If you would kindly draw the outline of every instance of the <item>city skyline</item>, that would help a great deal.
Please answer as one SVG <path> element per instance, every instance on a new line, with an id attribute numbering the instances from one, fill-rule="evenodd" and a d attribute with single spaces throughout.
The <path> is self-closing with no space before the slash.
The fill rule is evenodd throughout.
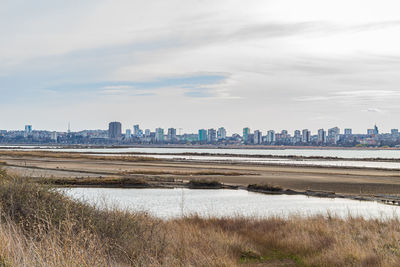
<path id="1" fill-rule="evenodd" d="M 386 131 L 396 127 L 400 111 L 400 79 L 397 72 L 400 66 L 400 23 L 398 19 L 399 1 L 389 0 L 383 4 L 372 0 L 356 1 L 280 0 L 243 2 L 235 0 L 205 1 L 156 1 L 148 2 L 119 0 L 113 1 L 106 0 L 78 2 L 64 2 L 42 0 L 34 2 L 4 1 L 0 3 L 0 26 L 2 33 L 0 39 L 0 128 L 17 129 L 26 122 L 42 129 L 64 130 L 69 120 L 74 130 L 104 128 L 105 121 L 117 120 L 125 124 L 133 120 L 152 128 L 174 126 L 193 131 L 200 125 L 209 128 L 222 124 L 231 131 L 240 133 L 243 123 L 254 129 L 301 129 L 305 124 L 311 131 L 336 125 L 342 128 L 350 127 L 359 132 L 377 122 Z"/>
<path id="2" fill-rule="evenodd" d="M 384 133 L 390 133 L 394 129 L 400 129 L 400 123 L 398 127 L 383 128 L 376 123 L 368 126 L 360 131 L 352 127 L 341 127 L 337 125 L 331 125 L 327 127 L 318 127 L 317 129 L 313 129 L 304 126 L 296 129 L 295 128 L 291 129 L 291 128 L 276 129 L 265 127 L 248 127 L 247 125 L 241 128 L 237 131 L 233 131 L 222 124 L 214 126 L 208 127 L 198 127 L 192 130 L 188 130 L 183 128 L 171 125 L 165 127 L 161 126 L 150 127 L 146 124 L 130 123 L 128 125 L 116 120 L 109 122 L 105 123 L 104 127 L 100 128 L 91 128 L 75 129 L 71 128 L 71 123 L 68 123 L 67 128 L 59 130 L 51 129 L 46 129 L 32 128 L 35 126 L 32 124 L 25 124 L 17 129 L 7 129 L 0 126 L 0 130 L 13 131 L 24 131 L 29 126 L 30 131 L 69 132 L 77 132 L 99 130 L 108 130 L 109 124 L 115 122 L 120 124 L 122 134 L 129 129 L 134 136 L 137 132 L 137 130 L 142 130 L 144 134 L 144 130 L 157 130 L 158 128 L 166 130 L 171 129 L 179 130 L 177 134 L 180 132 L 189 134 L 190 133 L 197 133 L 201 129 L 206 129 L 204 130 L 212 129 L 216 130 L 221 127 L 225 129 L 226 133 L 233 134 L 237 134 L 242 135 L 245 128 L 249 129 L 250 132 L 259 131 L 266 133 L 271 130 L 276 131 L 274 132 L 278 133 L 282 131 L 286 131 L 293 134 L 297 130 L 309 130 L 313 134 L 318 134 L 318 131 L 321 129 L 327 130 L 333 128 L 340 128 L 341 134 L 345 134 L 345 130 L 350 130 L 352 134 L 366 134 L 368 130 L 375 129 L 373 128 L 379 126 L 379 132 Z M 143 125 L 147 125 L 144 128 Z"/>
<path id="3" fill-rule="evenodd" d="M 121 123 L 117 121 L 113 121 L 108 123 L 108 129 L 104 130 L 87 130 L 76 132 L 71 131 L 69 127 L 67 132 L 46 131 L 34 130 L 33 125 L 25 125 L 24 131 L 14 131 L 0 130 L 0 144 L 32 144 L 89 145 L 103 145 L 112 144 L 129 145 L 140 144 L 144 145 L 165 144 L 196 145 L 242 145 L 305 146 L 316 146 L 323 147 L 327 146 L 344 147 L 400 147 L 400 137 L 398 128 L 394 128 L 388 133 L 380 131 L 377 125 L 366 130 L 366 133 L 356 133 L 350 128 L 341 129 L 338 127 L 334 127 L 326 129 L 318 129 L 317 133 L 313 133 L 308 129 L 297 129 L 292 134 L 286 130 L 279 131 L 271 130 L 264 131 L 259 129 L 252 130 L 248 127 L 244 127 L 241 135 L 236 133 L 228 134 L 224 127 L 206 129 L 202 128 L 195 133 L 182 132 L 183 128 L 175 128 L 171 127 L 167 129 L 158 127 L 153 131 L 147 128 L 141 128 L 139 124 L 135 124 L 132 128 L 125 128 L 125 133 Z"/>
<path id="4" fill-rule="evenodd" d="M 392 128 L 388 131 L 384 131 L 375 124 L 374 126 L 364 129 L 364 132 L 357 132 L 352 128 L 342 128 L 337 126 L 326 128 L 320 128 L 314 132 L 306 128 L 297 129 L 290 131 L 286 129 L 277 130 L 275 129 L 267 129 L 244 127 L 241 133 L 235 132 L 231 132 L 231 135 L 241 135 L 246 139 L 248 134 L 261 134 L 265 133 L 267 137 L 271 132 L 276 133 L 289 134 L 289 136 L 292 132 L 294 137 L 298 131 L 301 136 L 310 135 L 314 135 L 320 138 L 320 134 L 323 134 L 324 138 L 326 134 L 330 135 L 330 131 L 336 134 L 347 135 L 363 135 L 393 133 L 393 131 L 398 131 L 399 128 Z M 43 131 L 65 133 L 76 133 L 88 131 L 108 131 L 110 138 L 116 138 L 119 131 L 119 135 L 124 135 L 124 133 L 134 136 L 143 135 L 151 132 L 151 128 L 147 127 L 142 127 L 138 124 L 133 124 L 130 128 L 124 127 L 122 123 L 118 121 L 113 121 L 108 123 L 108 128 L 100 129 L 87 129 L 72 131 L 70 127 L 70 123 L 69 122 L 67 131 L 60 131 L 45 129 L 34 129 L 32 124 L 25 124 L 23 129 L 0 129 L 0 131 L 11 132 L 19 132 L 24 131 L 26 135 L 35 131 Z M 191 132 L 187 132 L 182 128 L 178 128 L 169 126 L 168 128 L 160 127 L 153 128 L 156 134 L 159 130 L 161 135 L 177 135 L 198 133 L 200 135 L 200 131 L 204 131 L 215 130 L 215 136 L 221 136 L 226 137 L 228 132 L 226 128 L 222 126 L 207 128 L 203 127 Z M 164 133 L 165 129 L 169 132 Z M 307 136 L 306 140 L 308 140 Z"/>

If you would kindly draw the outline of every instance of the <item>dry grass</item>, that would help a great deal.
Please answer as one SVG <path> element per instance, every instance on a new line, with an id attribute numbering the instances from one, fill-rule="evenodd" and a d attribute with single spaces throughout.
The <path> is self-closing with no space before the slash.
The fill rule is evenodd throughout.
<path id="1" fill-rule="evenodd" d="M 287 219 L 277 218 L 262 219 L 250 218 L 239 218 L 205 219 L 194 216 L 180 219 L 162 221 L 142 213 L 131 213 L 113 209 L 100 210 L 87 204 L 73 201 L 53 189 L 0 172 L 0 266 L 253 266 L 275 266 L 282 264 L 289 266 L 400 266 L 400 224 L 398 219 L 384 221 L 378 220 L 366 220 L 359 218 L 340 219 L 327 216 L 320 216 L 307 218 L 293 217 Z"/>
<path id="2" fill-rule="evenodd" d="M 46 184 L 62 186 L 94 186 L 117 187 L 136 187 L 140 188 L 145 187 L 149 187 L 149 184 L 145 180 L 140 178 L 124 177 L 90 177 L 74 178 L 76 177 L 68 178 L 55 178 L 49 177 L 51 178 L 46 178 L 32 179 L 39 183 Z"/>
<path id="3" fill-rule="evenodd" d="M 69 159 L 80 159 L 97 160 L 120 161 L 136 162 L 147 161 L 157 161 L 161 159 L 151 157 L 129 156 L 107 156 L 91 155 L 78 153 L 66 152 L 61 152 L 39 151 L 0 151 L 0 156 L 23 157 L 37 157 L 46 158 Z"/>
<path id="4" fill-rule="evenodd" d="M 247 186 L 249 190 L 269 191 L 274 192 L 278 192 L 283 190 L 283 188 L 281 186 L 269 184 L 268 183 L 265 183 L 261 184 L 250 184 Z"/>
<path id="5" fill-rule="evenodd" d="M 222 188 L 223 184 L 220 182 L 216 180 L 208 179 L 191 179 L 189 182 L 189 188 Z"/>
<path id="6" fill-rule="evenodd" d="M 164 171 L 158 170 L 131 170 L 127 171 L 124 171 L 119 174 L 126 175 L 142 174 L 147 175 L 167 175 L 188 176 L 192 176 L 190 175 L 199 176 L 209 176 L 213 175 L 226 176 L 231 176 L 252 175 L 259 175 L 256 173 L 243 172 L 225 171 L 210 171 L 212 170 L 206 171 L 172 171 L 162 170 Z"/>

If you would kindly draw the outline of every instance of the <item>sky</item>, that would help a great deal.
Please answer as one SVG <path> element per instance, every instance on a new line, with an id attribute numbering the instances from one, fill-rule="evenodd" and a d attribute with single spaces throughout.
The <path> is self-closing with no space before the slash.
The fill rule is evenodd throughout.
<path id="1" fill-rule="evenodd" d="M 291 130 L 307 128 L 314 132 L 320 128 L 353 128 L 353 132 L 363 133 L 375 123 L 384 131 L 400 127 L 400 15 L 400 2 L 396 0 L 340 0 L 332 1 L 310 0 L 153 0 L 149 1 L 127 0 L 91 0 L 81 1 L 39 0 L 35 1 L 1 0 L 0 5 L 0 129 L 23 129 L 25 124 L 32 124 L 34 129 L 66 130 L 70 121 L 72 131 L 87 129 L 107 129 L 109 121 L 121 121 L 125 130 L 138 123 L 142 128 L 171 127 L 180 128 L 185 132 L 195 132 L 200 128 L 216 128 L 224 126 L 229 134 L 242 132 L 243 127 L 263 130 Z"/>

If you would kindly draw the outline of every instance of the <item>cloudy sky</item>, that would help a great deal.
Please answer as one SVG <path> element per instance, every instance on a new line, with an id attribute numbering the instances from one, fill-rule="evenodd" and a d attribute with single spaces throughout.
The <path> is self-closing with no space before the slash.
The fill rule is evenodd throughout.
<path id="1" fill-rule="evenodd" d="M 110 120 L 122 121 L 124 129 L 138 123 L 144 128 L 169 127 L 183 128 L 187 133 L 198 129 L 225 126 L 229 134 L 240 131 L 244 126 L 265 131 L 270 129 L 289 130 L 308 128 L 312 130 L 337 126 L 342 128 L 351 127 L 357 132 L 363 132 L 375 123 L 384 131 L 400 127 L 400 4 L 398 0 L 340 0 L 332 1 L 310 0 L 148 0 L 95 0 L 77 1 L 39 0 L 35 1 L 1 0 L 0 5 L 0 129 L 22 129 L 25 124 L 33 124 L 35 129 L 66 130 L 69 121 L 73 130 L 90 129 L 105 129 Z"/>

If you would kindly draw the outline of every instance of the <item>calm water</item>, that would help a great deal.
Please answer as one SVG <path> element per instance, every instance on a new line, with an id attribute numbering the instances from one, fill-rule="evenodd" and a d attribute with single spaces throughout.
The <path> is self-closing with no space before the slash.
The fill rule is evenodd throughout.
<path id="1" fill-rule="evenodd" d="M 87 152 L 110 153 L 172 153 L 176 154 L 185 153 L 200 153 L 223 154 L 248 155 L 261 155 L 290 156 L 319 157 L 335 157 L 347 159 L 356 158 L 358 159 L 363 158 L 375 158 L 396 159 L 400 159 L 400 150 L 370 150 L 348 149 L 210 149 L 188 148 L 114 148 L 98 149 L 94 148 L 84 149 L 65 149 L 61 148 L 57 149 L 50 147 L 31 148 L 34 150 L 39 150 L 37 149 L 52 151 L 77 152 Z M 29 148 L 28 146 L 23 148 Z"/>
<path id="2" fill-rule="evenodd" d="M 116 205 L 121 208 L 136 211 L 146 211 L 157 217 L 164 218 L 172 218 L 184 215 L 196 214 L 206 217 L 230 217 L 235 216 L 258 217 L 280 216 L 285 217 L 291 215 L 307 216 L 321 214 L 325 215 L 329 213 L 342 217 L 350 215 L 368 218 L 385 218 L 400 217 L 400 207 L 386 205 L 375 202 L 371 202 L 342 199 L 335 199 L 308 197 L 299 195 L 292 196 L 282 195 L 267 195 L 249 192 L 244 190 L 202 190 L 180 189 L 120 189 L 98 188 L 74 188 L 64 191 L 71 197 L 89 202 L 100 206 L 105 205 Z"/>
<path id="3" fill-rule="evenodd" d="M 396 170 L 400 170 L 400 162 L 385 162 L 364 160 L 356 161 L 343 159 L 339 160 L 309 159 L 271 158 L 265 157 L 267 158 L 238 157 L 218 156 L 200 156 L 178 155 L 147 154 L 139 156 L 150 157 L 165 159 L 187 160 L 190 161 L 210 161 L 235 162 L 265 164 L 293 165 L 304 166 L 348 167 L 367 168 L 392 169 Z M 99 153 L 93 155 L 110 156 L 121 156 L 126 154 L 103 154 Z"/>
<path id="4" fill-rule="evenodd" d="M 40 150 L 51 151 L 78 152 L 82 153 L 95 152 L 96 154 L 109 153 L 150 153 L 142 156 L 149 156 L 159 158 L 204 161 L 246 162 L 247 163 L 270 164 L 292 165 L 311 166 L 325 166 L 348 167 L 373 168 L 392 169 L 400 170 L 400 161 L 396 162 L 383 162 L 368 160 L 373 158 L 392 159 L 400 159 L 400 150 L 358 150 L 336 149 L 241 149 L 207 149 L 185 148 L 109 148 L 68 149 L 49 147 L 22 147 L 26 150 Z M 246 157 L 246 155 L 259 155 L 266 156 L 270 155 L 281 156 L 328 157 L 338 157 L 335 160 L 315 159 L 270 158 L 266 157 L 262 158 Z M 209 153 L 215 156 L 208 156 L 196 155 L 192 156 L 186 155 L 179 155 L 177 154 L 188 153 Z M 221 154 L 231 154 L 240 155 L 240 157 L 228 157 Z M 355 161 L 350 159 L 366 159 L 361 161 Z M 109 154 L 109 156 L 115 156 L 119 154 Z M 164 155 L 166 154 L 174 154 L 172 155 Z"/>

